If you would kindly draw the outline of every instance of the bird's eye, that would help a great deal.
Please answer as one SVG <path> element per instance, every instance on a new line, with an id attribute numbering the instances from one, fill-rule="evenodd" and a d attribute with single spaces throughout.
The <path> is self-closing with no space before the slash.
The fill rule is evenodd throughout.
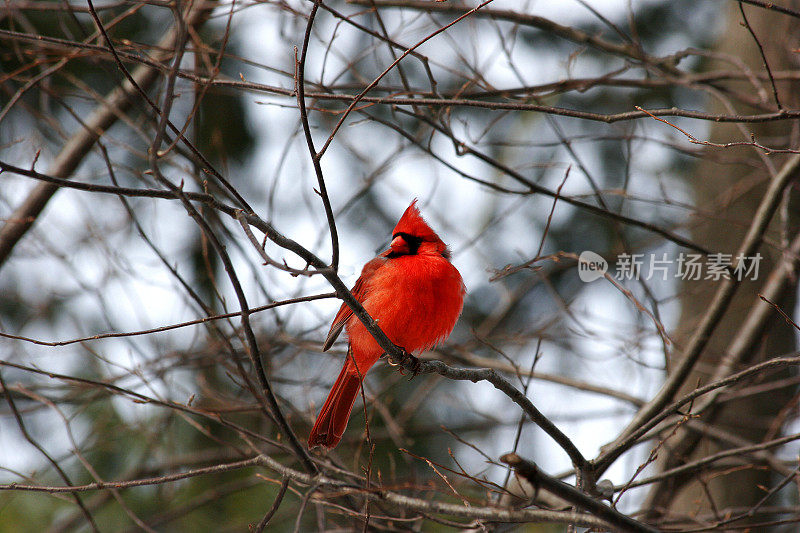
<path id="1" fill-rule="evenodd" d="M 406 241 L 409 249 L 409 254 L 416 254 L 423 240 L 422 238 L 417 236 L 406 233 L 401 233 L 402 238 Z"/>

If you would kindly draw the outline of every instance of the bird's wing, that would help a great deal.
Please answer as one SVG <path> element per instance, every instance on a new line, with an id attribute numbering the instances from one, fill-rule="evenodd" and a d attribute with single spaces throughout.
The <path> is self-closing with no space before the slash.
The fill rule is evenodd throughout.
<path id="1" fill-rule="evenodd" d="M 379 268 L 385 264 L 386 259 L 382 257 L 377 257 L 365 264 L 359 277 L 351 291 L 353 295 L 359 302 L 363 303 L 367 293 L 367 288 L 368 282 Z M 323 351 L 327 351 L 333 344 L 352 315 L 352 311 L 346 303 L 343 303 L 336 315 L 323 345 Z"/>

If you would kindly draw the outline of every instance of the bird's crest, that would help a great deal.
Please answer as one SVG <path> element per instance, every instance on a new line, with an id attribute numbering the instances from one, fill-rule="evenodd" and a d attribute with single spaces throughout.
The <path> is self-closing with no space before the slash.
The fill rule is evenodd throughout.
<path id="1" fill-rule="evenodd" d="M 392 233 L 393 236 L 400 233 L 404 233 L 418 237 L 425 241 L 441 242 L 441 240 L 434 230 L 426 223 L 416 206 L 417 199 L 414 199 L 399 220 Z"/>

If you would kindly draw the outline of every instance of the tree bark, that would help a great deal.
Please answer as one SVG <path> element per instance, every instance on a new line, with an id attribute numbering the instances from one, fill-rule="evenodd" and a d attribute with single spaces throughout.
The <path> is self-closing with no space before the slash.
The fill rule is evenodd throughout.
<path id="1" fill-rule="evenodd" d="M 692 236 L 695 241 L 717 252 L 735 255 L 771 177 L 789 155 L 767 155 L 751 146 L 721 148 L 709 147 L 691 181 L 698 213 L 693 219 Z M 728 435 L 730 439 L 713 438 L 702 430 L 703 425 L 690 422 L 667 441 L 657 463 L 661 471 L 733 446 L 733 441 L 758 442 L 781 430 L 780 414 L 795 394 L 792 388 L 785 387 L 722 404 L 703 413 L 699 420 Z M 668 519 L 713 520 L 726 509 L 751 507 L 765 495 L 764 487 L 775 485 L 769 471 L 751 465 L 743 469 L 697 477 L 680 477 L 655 485 L 648 496 L 645 506 L 651 513 Z M 758 279 L 742 281 L 733 301 L 679 395 L 691 391 L 700 383 L 706 383 L 717 371 L 740 327 L 759 302 L 759 295 L 768 275 L 782 258 L 782 239 L 793 237 L 797 231 L 797 196 L 795 192 L 788 208 L 774 218 L 759 251 L 763 258 L 760 263 Z M 797 50 L 800 40 L 800 24 L 796 19 L 767 10 L 744 6 L 747 20 L 762 47 L 772 72 L 797 68 Z M 724 55 L 710 61 L 712 67 L 730 69 L 732 64 L 724 58 L 739 58 L 752 72 L 764 72 L 764 62 L 757 43 L 743 21 L 739 3 L 729 3 L 727 28 L 716 50 Z M 715 124 L 711 131 L 711 142 L 749 141 L 751 133 L 760 144 L 778 148 L 798 148 L 797 124 L 792 120 L 746 126 L 745 132 L 736 124 Z M 718 281 L 683 281 L 682 312 L 674 339 L 679 348 L 689 337 L 706 309 Z M 775 312 L 741 364 L 748 364 L 796 351 L 795 332 Z M 725 83 L 710 105 L 712 112 L 731 113 L 730 104 L 740 113 L 753 112 L 757 107 L 726 99 L 727 88 L 764 99 L 774 110 L 775 100 L 770 80 L 759 78 L 761 91 L 755 91 L 750 81 Z M 800 84 L 796 81 L 776 81 L 778 97 L 784 107 L 797 109 Z M 797 285 L 794 277 L 776 303 L 790 315 L 795 306 Z M 784 373 L 767 376 L 764 381 L 787 377 Z M 789 7 L 800 8 L 800 1 L 793 0 Z"/>

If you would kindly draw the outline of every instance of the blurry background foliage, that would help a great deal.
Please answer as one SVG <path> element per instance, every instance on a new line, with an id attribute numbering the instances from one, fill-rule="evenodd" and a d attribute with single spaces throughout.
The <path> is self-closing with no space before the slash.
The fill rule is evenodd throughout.
<path id="1" fill-rule="evenodd" d="M 341 239 L 341 278 L 352 285 L 362 264 L 387 244 L 391 227 L 413 197 L 450 248 L 469 288 L 464 313 L 449 341 L 431 356 L 455 365 L 492 366 L 503 372 L 590 457 L 615 438 L 637 408 L 631 402 L 552 381 L 553 374 L 648 400 L 666 375 L 665 349 L 652 320 L 605 280 L 586 285 L 578 279 L 574 261 L 543 258 L 523 270 L 503 271 L 536 257 L 554 199 L 534 193 L 513 174 L 562 194 L 693 238 L 696 220 L 708 214 L 691 182 L 716 179 L 718 170 L 697 176 L 698 161 L 746 168 L 764 184 L 767 165 L 751 146 L 736 151 L 692 145 L 681 132 L 647 117 L 610 123 L 534 112 L 461 106 L 360 104 L 337 134 L 321 162 Z M 302 471 L 275 424 L 264 414 L 233 362 L 251 369 L 238 317 L 155 333 L 93 340 L 56 347 L 0 338 L 0 360 L 22 367 L 0 366 L 5 387 L 0 406 L 0 481 L 63 486 L 55 461 L 72 484 L 153 477 L 245 459 L 257 450 Z M 735 3 L 718 0 L 497 2 L 486 8 L 514 11 L 520 18 L 473 15 L 420 47 L 437 82 L 434 94 L 423 61 L 409 55 L 368 96 L 399 96 L 524 103 L 605 114 L 664 108 L 720 112 L 715 101 L 745 105 L 725 79 L 696 83 L 699 74 L 722 68 L 741 73 L 754 44 Z M 0 267 L 0 332 L 47 341 L 149 329 L 240 309 L 218 256 L 179 202 L 101 194 L 63 188 Z M 264 219 L 328 261 L 331 243 L 293 92 L 295 46 L 301 47 L 311 1 L 220 1 L 208 21 L 191 30 L 181 69 L 218 82 L 193 83 L 189 76 L 177 78 L 171 120 Z M 343 442 L 331 455 L 335 464 L 395 491 L 456 504 L 499 505 L 507 471 L 486 461 L 514 448 L 552 474 L 570 472 L 569 458 L 488 383 L 453 382 L 430 374 L 409 380 L 381 363 L 366 380 L 371 451 L 364 436 L 365 410 L 359 398 Z M 70 46 L 77 41 L 105 47 L 84 2 L 22 0 L 0 4 L 0 162 L 44 172 L 99 101 L 125 79 L 108 51 Z M 79 493 L 84 513 L 71 495 L 0 490 L 0 531 L 89 531 L 88 512 L 100 531 L 244 531 L 267 513 L 280 489 L 280 475 L 261 466 L 140 487 Z M 407 48 L 457 16 L 475 2 L 417 3 L 396 7 L 326 0 L 313 25 L 306 68 L 306 93 L 357 94 L 399 55 L 383 40 L 341 20 L 340 15 Z M 291 426 L 303 441 L 342 361 L 344 344 L 323 355 L 319 347 L 339 301 L 330 299 L 284 306 L 252 315 L 265 368 Z M 159 189 L 146 156 L 160 118 L 139 98 L 103 136 L 71 177 L 80 182 Z M 559 201 L 540 253 L 596 251 L 613 263 L 623 251 L 674 256 L 685 250 L 649 231 Z M 321 276 L 295 277 L 263 264 L 236 221 L 197 206 L 228 250 L 252 307 L 332 290 Z M 97 1 L 97 10 L 119 52 L 145 58 L 175 24 L 170 2 Z M 347 513 L 364 509 L 346 497 L 307 501 L 306 488 L 293 483 L 268 528 L 283 531 L 364 527 Z M 625 285 L 670 333 L 680 329 L 682 306 L 696 288 L 656 280 Z M 230 205 L 230 197 L 180 142 L 159 161 L 164 176 L 188 190 L 209 192 Z M 436 520 L 372 505 L 372 528 L 447 532 L 466 519 Z M 657 64 L 581 43 L 524 22 L 532 14 L 654 58 L 673 57 Z M 350 101 L 307 97 L 312 133 L 319 150 Z M 0 176 L 0 222 L 4 223 L 37 183 L 7 171 Z M 623 457 L 604 475 L 621 487 L 653 448 L 644 445 Z M 712 122 L 666 117 L 701 140 L 713 135 Z M 796 120 L 783 133 L 757 139 L 773 148 L 797 147 Z M 203 410 L 204 416 L 137 400 L 121 389 Z M 626 491 L 618 508 L 633 512 L 648 498 L 647 487 Z M 725 36 L 736 39 L 743 59 L 714 52 Z M 162 106 L 170 60 L 148 94 Z M 702 516 L 707 500 L 677 511 L 664 520 Z M 266 252 L 300 269 L 304 262 L 268 242 Z M 767 99 L 742 112 L 766 112 L 772 97 L 766 78 L 760 78 Z M 518 531 L 562 531 L 561 525 L 514 525 Z M 749 124 L 717 142 L 749 141 Z M 720 509 L 752 506 L 718 497 Z M 752 213 L 744 211 L 729 226 L 745 227 Z M 536 358 L 537 379 L 522 377 Z M 769 52 L 778 36 L 761 34 Z M 797 504 L 787 491 L 781 504 Z M 31 34 L 60 40 L 32 41 Z M 793 410 L 783 429 L 796 424 Z M 83 378 L 81 383 L 47 373 Z"/>

